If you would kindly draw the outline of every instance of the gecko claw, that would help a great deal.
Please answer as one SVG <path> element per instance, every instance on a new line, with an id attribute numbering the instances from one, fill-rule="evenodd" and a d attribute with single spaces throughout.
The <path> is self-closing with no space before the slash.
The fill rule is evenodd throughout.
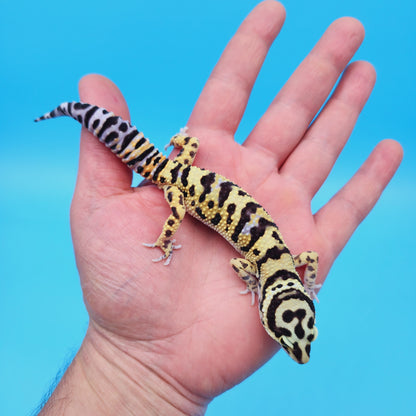
<path id="1" fill-rule="evenodd" d="M 183 246 L 179 245 L 174 245 L 175 240 L 170 241 L 170 248 L 166 250 L 162 248 L 160 244 L 156 243 L 142 243 L 143 246 L 152 248 L 156 247 L 160 247 L 164 252 L 165 253 L 158 258 L 152 259 L 153 262 L 159 262 L 163 260 L 165 260 L 164 265 L 168 266 L 170 262 L 172 257 L 173 251 L 175 249 L 179 249 Z"/>
<path id="2" fill-rule="evenodd" d="M 257 291 L 251 290 L 248 288 L 246 288 L 246 289 L 238 293 L 242 294 L 240 295 L 245 295 L 249 293 L 251 293 L 251 306 L 254 306 L 255 302 L 256 292 Z"/>

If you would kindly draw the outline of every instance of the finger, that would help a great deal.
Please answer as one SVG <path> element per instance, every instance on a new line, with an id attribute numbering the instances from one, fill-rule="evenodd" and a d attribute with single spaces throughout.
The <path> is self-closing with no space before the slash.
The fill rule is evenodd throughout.
<path id="1" fill-rule="evenodd" d="M 285 162 L 281 169 L 281 174 L 290 176 L 303 184 L 304 188 L 308 191 L 311 197 L 317 192 L 328 175 L 351 133 L 359 115 L 371 92 L 376 78 L 373 66 L 366 62 L 355 62 L 348 67 L 333 94 L 300 143 Z"/>
<path id="2" fill-rule="evenodd" d="M 342 18 L 333 22 L 309 54 L 296 70 L 276 97 L 267 111 L 255 127 L 246 141 L 244 146 L 261 148 L 276 155 L 279 167 L 302 138 L 309 125 L 327 98 L 338 78 L 362 42 L 364 35 L 362 24 L 353 18 Z"/>
<path id="3" fill-rule="evenodd" d="M 188 123 L 189 127 L 202 128 L 213 130 L 219 130 L 234 134 L 242 117 L 254 83 L 271 44 L 279 32 L 284 22 L 285 14 L 283 6 L 279 2 L 269 0 L 261 3 L 249 14 L 228 44 L 205 86 L 195 106 Z"/>
<path id="4" fill-rule="evenodd" d="M 131 186 L 132 172 L 113 154 L 104 146 L 89 132 L 83 128 L 81 135 L 79 166 L 77 184 L 77 190 L 88 190 L 88 194 L 92 191 L 96 192 L 103 196 L 110 195 L 123 189 L 127 189 Z M 81 101 L 101 106 L 128 120 L 129 114 L 126 102 L 118 88 L 108 79 L 102 76 L 93 74 L 83 77 L 79 84 L 79 92 Z"/>
<path id="5" fill-rule="evenodd" d="M 401 161 L 403 153 L 400 144 L 392 140 L 384 140 L 378 144 L 369 157 L 345 186 L 323 207 L 315 215 L 315 219 L 317 226 L 322 234 L 331 242 L 331 246 L 334 251 L 334 258 L 339 253 L 362 220 L 366 217 L 377 201 L 385 188 L 397 169 Z"/>

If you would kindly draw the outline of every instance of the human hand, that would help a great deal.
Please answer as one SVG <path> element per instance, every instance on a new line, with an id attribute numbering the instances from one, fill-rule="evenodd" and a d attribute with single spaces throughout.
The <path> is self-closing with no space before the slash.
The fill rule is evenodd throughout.
<path id="1" fill-rule="evenodd" d="M 71 212 L 71 221 L 75 251 L 85 301 L 90 317 L 90 326 L 78 360 L 87 375 L 97 356 L 104 358 L 106 368 L 124 375 L 117 375 L 119 394 L 156 397 L 170 403 L 172 407 L 191 413 L 204 408 L 210 399 L 244 379 L 275 353 L 279 346 L 263 331 L 256 308 L 250 307 L 250 299 L 239 294 L 244 287 L 229 265 L 229 260 L 237 254 L 220 236 L 191 217 L 186 217 L 176 236 L 183 248 L 175 252 L 169 267 L 150 261 L 159 254 L 142 246 L 141 242 L 154 242 L 170 212 L 161 192 L 154 186 L 131 188 L 131 172 L 89 133 L 82 130 L 79 174 Z M 336 257 L 360 222 L 369 212 L 400 163 L 402 148 L 394 141 L 382 141 L 353 178 L 316 214 L 312 215 L 310 205 L 312 198 L 326 178 L 349 135 L 375 81 L 375 72 L 367 62 L 356 62 L 347 68 L 332 96 L 311 126 L 312 121 L 365 36 L 361 24 L 350 18 L 340 19 L 332 25 L 282 89 L 242 146 L 234 142 L 234 135 L 242 116 L 253 85 L 270 45 L 283 24 L 284 10 L 278 2 L 266 1 L 255 8 L 230 42 L 202 92 L 188 123 L 190 133 L 200 139 L 200 148 L 194 164 L 221 173 L 240 185 L 261 203 L 275 220 L 293 254 L 306 250 L 316 250 L 320 256 L 318 283 L 322 283 Z M 105 78 L 92 74 L 80 82 L 80 100 L 102 106 L 127 119 L 129 115 L 126 103 L 117 88 Z"/>

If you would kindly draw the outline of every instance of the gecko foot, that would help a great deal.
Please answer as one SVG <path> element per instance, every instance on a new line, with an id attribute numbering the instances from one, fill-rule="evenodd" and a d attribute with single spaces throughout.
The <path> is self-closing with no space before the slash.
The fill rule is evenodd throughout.
<path id="1" fill-rule="evenodd" d="M 242 295 L 247 295 L 245 294 L 251 293 L 251 306 L 254 306 L 255 302 L 256 294 L 257 292 L 255 290 L 251 290 L 247 287 L 246 289 L 240 292 L 238 292 Z"/>
<path id="2" fill-rule="evenodd" d="M 142 243 L 144 246 L 152 248 L 157 247 L 161 248 L 164 252 L 164 254 L 158 258 L 152 259 L 153 262 L 159 262 L 163 260 L 165 260 L 164 265 L 168 266 L 170 262 L 172 257 L 173 251 L 175 249 L 179 249 L 183 246 L 179 245 L 174 245 L 175 240 L 171 240 L 168 244 L 164 244 L 163 246 L 157 243 L 151 243 L 153 244 L 146 243 Z"/>

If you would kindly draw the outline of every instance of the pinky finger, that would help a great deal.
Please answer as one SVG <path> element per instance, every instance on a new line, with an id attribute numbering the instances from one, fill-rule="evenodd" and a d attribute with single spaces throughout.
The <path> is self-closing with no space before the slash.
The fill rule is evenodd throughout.
<path id="1" fill-rule="evenodd" d="M 335 256 L 342 250 L 349 238 L 358 226 L 371 210 L 374 206 L 399 166 L 403 155 L 403 151 L 399 143 L 393 140 L 383 140 L 376 147 L 354 176 L 348 182 L 330 201 L 315 214 L 315 218 L 316 224 L 322 235 L 330 242 Z"/>

